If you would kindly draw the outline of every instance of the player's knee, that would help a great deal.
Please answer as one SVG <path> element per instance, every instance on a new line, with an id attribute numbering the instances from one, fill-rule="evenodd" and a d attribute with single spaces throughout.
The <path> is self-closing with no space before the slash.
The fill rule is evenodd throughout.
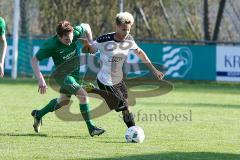
<path id="1" fill-rule="evenodd" d="M 76 96 L 80 102 L 81 103 L 85 104 L 89 102 L 88 101 L 87 92 L 83 89 L 81 88 L 77 91 Z"/>
<path id="2" fill-rule="evenodd" d="M 81 103 L 85 103 L 86 101 L 86 97 L 85 96 L 81 96 L 80 95 L 79 100 Z"/>
<path id="3" fill-rule="evenodd" d="M 118 106 L 115 110 L 117 112 L 124 111 L 125 113 L 125 111 L 128 112 L 129 112 L 129 110 L 128 103 L 124 100 L 125 101 L 121 101 Z"/>
<path id="4" fill-rule="evenodd" d="M 80 102 L 80 103 L 84 104 L 88 103 L 88 97 L 86 96 L 79 95 L 75 96 L 77 97 Z"/>
<path id="5" fill-rule="evenodd" d="M 83 96 L 87 96 L 87 92 L 82 88 L 81 88 L 79 89 L 78 89 L 75 95 L 78 96 L 79 95 Z"/>
<path id="6" fill-rule="evenodd" d="M 69 104 L 70 102 L 70 100 L 65 100 L 61 101 L 57 104 L 60 106 L 65 106 Z"/>
<path id="7" fill-rule="evenodd" d="M 70 102 L 70 97 L 64 95 L 64 96 L 61 95 L 57 100 L 58 105 L 60 106 L 64 106 L 69 104 Z"/>

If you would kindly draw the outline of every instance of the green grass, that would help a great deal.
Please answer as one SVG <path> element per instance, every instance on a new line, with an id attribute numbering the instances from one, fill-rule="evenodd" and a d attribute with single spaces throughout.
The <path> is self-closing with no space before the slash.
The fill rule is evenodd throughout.
<path id="1" fill-rule="evenodd" d="M 240 85 L 232 83 L 194 82 L 173 82 L 174 88 L 170 93 L 161 96 L 136 99 L 137 103 L 132 109 L 136 116 L 136 123 L 144 129 L 146 138 L 143 144 L 133 144 L 125 143 L 124 135 L 126 128 L 120 118 L 121 113 L 111 112 L 101 117 L 94 119 L 96 124 L 108 130 L 104 135 L 92 138 L 88 134 L 86 126 L 83 122 L 68 122 L 58 119 L 53 112 L 44 117 L 40 134 L 34 134 L 32 126 L 32 118 L 30 115 L 31 110 L 35 108 L 40 108 L 50 100 L 59 94 L 50 89 L 44 96 L 37 93 L 37 82 L 32 80 L 20 80 L 14 81 L 7 79 L 2 79 L 0 82 L 0 157 L 1 160 L 15 159 L 21 160 L 38 159 L 71 159 L 75 160 L 80 159 L 115 160 L 119 159 L 134 160 L 134 159 L 141 160 L 149 159 L 154 160 L 240 160 L 240 105 Z M 77 101 L 74 97 L 74 102 L 71 108 L 71 112 L 78 114 L 79 110 Z M 95 107 L 100 102 L 96 100 L 92 100 L 90 104 Z M 181 117 L 176 119 L 172 119 L 172 115 Z M 168 119 L 164 119 L 163 114 L 168 115 Z M 184 113 L 187 119 L 182 118 Z M 159 112 L 162 114 L 160 118 Z"/>

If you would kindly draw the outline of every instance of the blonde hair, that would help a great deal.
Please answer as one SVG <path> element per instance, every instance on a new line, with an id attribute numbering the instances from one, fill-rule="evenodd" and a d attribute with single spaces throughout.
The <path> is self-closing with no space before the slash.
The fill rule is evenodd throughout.
<path id="1" fill-rule="evenodd" d="M 128 12 L 121 12 L 117 14 L 116 17 L 116 23 L 117 25 L 124 24 L 128 24 L 133 25 L 134 21 L 134 19 L 132 15 L 133 14 L 131 14 Z"/>

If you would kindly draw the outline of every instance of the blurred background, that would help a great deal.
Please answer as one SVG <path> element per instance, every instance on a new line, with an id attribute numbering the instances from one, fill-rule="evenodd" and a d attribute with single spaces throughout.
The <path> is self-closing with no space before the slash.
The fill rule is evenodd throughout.
<path id="1" fill-rule="evenodd" d="M 0 160 L 58 159 L 56 160 L 69 159 L 76 160 L 80 159 L 99 160 L 198 160 L 240 160 L 240 124 L 240 88 L 240 0 L 0 0 L 0 16 L 4 18 L 7 24 L 7 40 L 8 44 L 5 62 L 5 77 L 0 79 Z M 146 136 L 144 143 L 140 144 L 126 144 L 124 136 L 126 129 L 123 123 L 121 113 L 113 112 L 94 119 L 96 125 L 108 130 L 102 137 L 90 138 L 84 122 L 62 121 L 54 114 L 44 117 L 42 129 L 40 134 L 35 134 L 32 128 L 32 116 L 30 116 L 32 109 L 39 109 L 48 104 L 50 99 L 59 95 L 48 83 L 49 88 L 46 94 L 42 95 L 38 94 L 38 83 L 31 69 L 30 60 L 46 40 L 55 34 L 55 28 L 58 22 L 64 19 L 70 20 L 74 26 L 83 23 L 90 23 L 94 38 L 106 33 L 115 31 L 115 15 L 121 11 L 127 11 L 133 14 L 135 21 L 131 33 L 137 43 L 146 53 L 155 66 L 165 68 L 165 75 L 164 80 L 160 81 L 150 75 L 149 69 L 144 68 L 139 57 L 130 52 L 124 70 L 129 79 L 126 83 L 128 87 L 129 97 L 128 101 L 134 114 L 136 123 L 143 128 Z M 96 84 L 96 75 L 99 70 L 97 55 L 80 54 L 82 63 L 80 69 L 81 74 L 89 76 L 91 82 Z M 43 61 L 39 64 L 46 81 L 55 68 L 51 58 Z M 74 117 L 79 116 L 79 101 L 72 95 L 74 103 L 62 111 L 71 111 Z M 90 97 L 90 105 L 92 110 L 102 104 L 103 100 Z M 81 54 L 81 43 L 77 49 Z"/>
<path id="2" fill-rule="evenodd" d="M 78 24 L 85 21 L 91 25 L 94 35 L 95 36 L 114 30 L 114 17 L 121 9 L 121 5 L 123 5 L 123 10 L 132 13 L 135 19 L 135 25 L 133 26 L 132 35 L 137 39 L 171 39 L 194 40 L 213 40 L 233 42 L 239 42 L 240 36 L 240 1 L 236 0 L 229 0 L 225 1 L 221 0 L 149 0 L 93 0 L 43 0 L 39 1 L 33 0 L 20 0 L 20 35 L 22 36 L 51 35 L 55 33 L 56 24 L 61 20 L 66 19 L 70 21 L 74 24 Z M 6 20 L 7 26 L 7 33 L 10 37 L 13 33 L 13 26 L 14 0 L 0 0 L 0 15 Z M 222 22 L 216 26 L 217 19 Z M 219 33 L 215 32 L 219 29 Z"/>
<path id="3" fill-rule="evenodd" d="M 43 0 L 39 1 L 35 0 L 0 0 L 0 14 L 5 20 L 7 24 L 7 29 L 8 47 L 5 66 L 6 76 L 10 76 L 13 70 L 15 73 L 14 79 L 17 75 L 26 76 L 33 76 L 29 60 L 36 52 L 44 41 L 43 40 L 55 34 L 55 29 L 58 22 L 65 19 L 70 21 L 73 25 L 77 25 L 81 23 L 89 23 L 92 29 L 94 39 L 98 36 L 115 30 L 115 24 L 114 19 L 116 14 L 121 11 L 127 11 L 133 14 L 135 21 L 131 33 L 141 48 L 145 50 L 149 57 L 153 62 L 162 64 L 168 71 L 165 78 L 177 78 L 191 80 L 223 80 L 240 81 L 240 74 L 239 70 L 240 62 L 240 1 L 238 0 L 133 0 Z M 53 65 L 51 60 L 42 62 L 42 72 L 49 74 Z M 18 49 L 13 49 L 15 48 L 12 42 L 18 32 Z M 130 55 L 129 62 L 136 63 L 140 60 Z"/>

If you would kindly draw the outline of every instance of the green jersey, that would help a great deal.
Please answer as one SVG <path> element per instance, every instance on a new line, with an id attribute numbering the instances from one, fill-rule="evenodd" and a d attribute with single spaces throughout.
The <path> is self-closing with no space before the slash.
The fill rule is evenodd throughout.
<path id="1" fill-rule="evenodd" d="M 3 18 L 1 16 L 0 19 L 0 35 L 1 37 L 4 33 L 5 35 L 6 25 L 6 24 Z"/>
<path id="2" fill-rule="evenodd" d="M 74 28 L 74 34 L 72 43 L 68 46 L 60 42 L 60 41 L 57 35 L 56 35 L 49 39 L 41 46 L 39 50 L 36 54 L 36 58 L 40 61 L 47 58 L 52 57 L 54 63 L 56 67 L 62 64 L 73 57 L 78 55 L 77 50 L 77 41 L 78 39 L 86 34 L 86 30 L 83 24 L 80 25 L 75 27 Z M 76 71 L 74 71 L 73 75 L 78 76 L 79 74 L 79 69 L 78 67 Z"/>

